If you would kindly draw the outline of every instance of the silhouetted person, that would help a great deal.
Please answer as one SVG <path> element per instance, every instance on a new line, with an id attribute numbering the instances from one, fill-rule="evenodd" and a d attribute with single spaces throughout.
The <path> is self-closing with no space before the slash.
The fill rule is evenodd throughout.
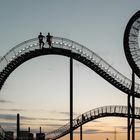
<path id="1" fill-rule="evenodd" d="M 47 37 L 46 35 L 47 41 L 47 42 L 50 48 L 52 47 L 52 37 L 54 37 L 49 34 L 51 33 L 48 33 Z"/>
<path id="2" fill-rule="evenodd" d="M 85 117 L 82 113 L 82 121 L 84 122 L 85 121 Z"/>
<path id="3" fill-rule="evenodd" d="M 39 41 L 39 45 L 40 49 L 43 48 L 45 43 L 44 44 L 43 39 L 45 36 L 44 37 L 40 31 L 40 34 L 38 36 Z"/>
<path id="4" fill-rule="evenodd" d="M 77 126 L 79 123 L 79 119 L 77 119 Z"/>

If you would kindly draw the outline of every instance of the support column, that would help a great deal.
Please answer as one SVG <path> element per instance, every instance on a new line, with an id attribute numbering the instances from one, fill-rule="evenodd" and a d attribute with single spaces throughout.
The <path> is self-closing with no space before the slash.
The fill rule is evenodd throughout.
<path id="1" fill-rule="evenodd" d="M 130 140 L 130 136 L 131 128 L 131 118 L 130 113 L 131 109 L 130 100 L 130 94 L 128 94 L 127 105 L 128 103 L 127 107 L 128 105 L 128 112 L 127 125 L 127 140 Z"/>
<path id="2" fill-rule="evenodd" d="M 132 73 L 132 83 L 131 90 L 131 94 L 128 94 L 128 130 L 127 134 L 128 132 L 127 139 L 130 140 L 131 129 L 132 131 L 132 140 L 135 140 L 135 95 L 134 97 L 135 91 L 135 75 L 133 70 Z"/>
<path id="3" fill-rule="evenodd" d="M 82 124 L 80 127 L 80 140 L 82 140 L 83 136 L 82 138 Z"/>
<path id="4" fill-rule="evenodd" d="M 71 56 L 70 59 L 70 140 L 73 140 L 73 60 Z"/>
<path id="5" fill-rule="evenodd" d="M 20 130 L 20 116 L 21 115 L 17 114 L 17 140 L 19 140 Z"/>
<path id="6" fill-rule="evenodd" d="M 131 90 L 132 94 L 132 140 L 135 140 L 135 95 L 134 97 L 135 91 L 135 75 L 133 71 L 132 74 L 132 86 Z"/>

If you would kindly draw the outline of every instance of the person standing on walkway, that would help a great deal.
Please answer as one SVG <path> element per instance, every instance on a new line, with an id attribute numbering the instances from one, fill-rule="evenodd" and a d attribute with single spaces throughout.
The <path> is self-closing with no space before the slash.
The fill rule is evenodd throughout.
<path id="1" fill-rule="evenodd" d="M 39 46 L 41 50 L 43 48 L 45 43 L 44 44 L 43 39 L 45 36 L 44 37 L 40 31 L 40 34 L 38 36 L 39 42 Z"/>
<path id="2" fill-rule="evenodd" d="M 51 33 L 48 33 L 47 37 L 46 35 L 47 42 L 49 46 L 50 49 L 52 46 L 52 37 L 54 37 L 49 34 Z"/>

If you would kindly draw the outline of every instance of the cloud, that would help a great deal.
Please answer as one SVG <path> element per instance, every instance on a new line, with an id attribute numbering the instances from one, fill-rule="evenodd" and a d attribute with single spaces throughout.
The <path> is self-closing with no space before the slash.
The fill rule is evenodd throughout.
<path id="1" fill-rule="evenodd" d="M 0 119 L 9 120 L 15 120 L 16 118 L 16 116 L 11 114 L 0 114 Z"/>
<path id="2" fill-rule="evenodd" d="M 64 115 L 68 117 L 70 116 L 70 112 L 56 112 L 56 113 Z M 73 112 L 73 115 L 76 116 L 77 116 L 77 113 Z"/>
<path id="3" fill-rule="evenodd" d="M 116 128 L 119 128 L 123 130 L 127 130 L 127 126 L 116 126 Z M 135 129 L 140 129 L 140 127 L 136 126 L 138 127 L 135 126 Z"/>
<path id="4" fill-rule="evenodd" d="M 37 123 L 39 124 L 35 123 L 31 124 L 32 123 L 21 123 L 21 126 L 24 125 L 36 126 L 40 126 L 44 127 L 42 126 L 49 127 L 53 127 L 54 128 L 55 126 L 56 129 L 62 126 L 61 124 L 53 124 L 41 123 Z"/>
<path id="5" fill-rule="evenodd" d="M 0 119 L 7 120 L 8 121 L 12 120 L 16 120 L 17 119 L 17 115 L 13 114 L 0 114 Z M 35 118 L 30 117 L 20 116 L 20 119 L 25 120 L 34 120 Z"/>
<path id="6" fill-rule="evenodd" d="M 90 134 L 102 132 L 98 129 L 86 129 L 86 131 L 85 129 L 83 133 L 86 134 Z"/>
<path id="7" fill-rule="evenodd" d="M 21 116 L 20 118 L 24 120 L 44 120 L 48 121 L 46 120 L 53 121 L 69 121 L 69 119 L 62 119 L 48 118 L 37 118 L 29 117 Z"/>
<path id="8" fill-rule="evenodd" d="M 44 120 L 57 121 L 69 121 L 69 119 L 61 119 L 49 118 L 39 118 L 37 119 Z"/>
<path id="9" fill-rule="evenodd" d="M 62 119 L 64 118 L 60 119 L 62 118 L 57 119 L 53 118 L 36 118 L 32 117 L 20 116 L 20 119 L 24 121 L 25 119 L 25 121 L 28 120 L 42 120 L 46 121 L 44 120 L 48 121 L 46 120 L 53 121 L 65 121 L 63 122 L 68 121 L 70 120 L 68 119 Z M 16 120 L 17 119 L 17 115 L 15 114 L 0 114 L 0 119 L 7 120 L 7 121 L 10 120 L 8 121 L 12 120 Z M 13 109 L 13 111 L 17 111 L 19 109 Z M 8 110 L 9 110 L 9 109 L 8 108 Z M 12 109 L 11 108 L 11 110 L 12 110 Z"/>
<path id="10" fill-rule="evenodd" d="M 111 134 L 115 132 L 113 131 L 103 131 L 99 129 L 86 129 L 86 130 L 82 132 L 85 134 L 93 134 L 97 133 L 95 134 L 99 133 L 97 134 L 102 133 L 110 133 Z"/>
<path id="11" fill-rule="evenodd" d="M 12 112 L 16 112 L 27 111 L 23 109 L 10 109 L 0 108 L 0 111 L 6 111 L 10 112 L 8 111 Z"/>
<path id="12" fill-rule="evenodd" d="M 15 123 L 13 122 L 1 122 L 0 125 L 3 127 L 11 127 L 15 128 L 16 126 L 16 121 Z"/>
<path id="13" fill-rule="evenodd" d="M 127 126 L 117 126 L 115 127 L 123 130 L 126 130 L 127 128 Z"/>
<path id="14" fill-rule="evenodd" d="M 4 100 L 0 100 L 0 103 L 4 104 L 5 103 L 13 103 L 10 101 Z"/>
<path id="15" fill-rule="evenodd" d="M 87 129 L 83 131 L 83 134 L 89 134 L 98 133 L 102 133 L 104 132 L 98 129 Z M 78 131 L 74 131 L 74 133 L 81 133 Z"/>
<path id="16" fill-rule="evenodd" d="M 69 116 L 70 113 L 68 112 L 57 112 L 60 114 L 64 115 Z"/>
<path id="17" fill-rule="evenodd" d="M 47 120 L 52 121 L 65 121 L 63 122 L 68 121 L 69 121 L 69 119 L 65 119 L 61 118 L 63 119 L 59 118 L 58 119 L 52 118 L 37 118 L 29 117 L 21 116 L 21 119 L 27 120 L 25 119 L 30 120 L 40 120 L 49 121 Z"/>

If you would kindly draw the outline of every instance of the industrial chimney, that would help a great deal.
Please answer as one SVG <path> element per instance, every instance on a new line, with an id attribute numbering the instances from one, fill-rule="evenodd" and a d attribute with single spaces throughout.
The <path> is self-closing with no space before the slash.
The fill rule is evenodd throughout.
<path id="1" fill-rule="evenodd" d="M 21 115 L 17 114 L 17 140 L 19 139 L 20 131 L 20 116 Z"/>

